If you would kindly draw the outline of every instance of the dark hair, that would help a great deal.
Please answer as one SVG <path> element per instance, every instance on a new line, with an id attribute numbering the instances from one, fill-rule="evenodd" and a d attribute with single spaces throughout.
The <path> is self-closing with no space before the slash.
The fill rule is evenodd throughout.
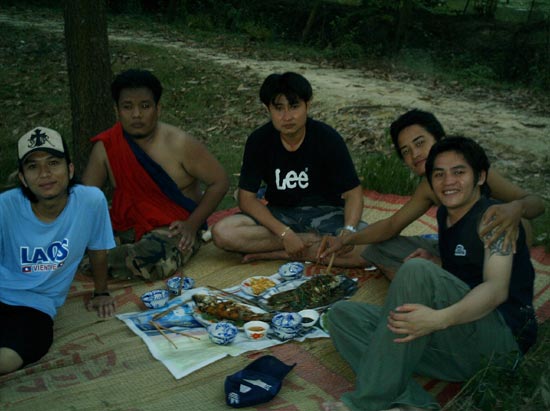
<path id="1" fill-rule="evenodd" d="M 137 69 L 129 69 L 117 75 L 111 85 L 111 93 L 114 101 L 118 106 L 121 90 L 126 89 L 147 88 L 152 92 L 155 104 L 158 104 L 162 95 L 163 88 L 159 80 L 150 71 Z"/>
<path id="2" fill-rule="evenodd" d="M 39 202 L 34 193 L 19 180 L 20 187 L 25 197 L 26 197 L 33 203 Z M 64 138 L 62 138 L 64 154 L 61 158 L 65 159 L 67 166 L 67 170 L 72 162 L 68 146 Z M 74 185 L 78 183 L 78 180 L 75 172 L 72 178 L 69 179 L 69 183 L 67 189 L 67 194 L 69 194 L 71 189 Z M 24 161 L 18 161 L 18 168 L 20 173 L 23 174 L 23 167 Z"/>
<path id="3" fill-rule="evenodd" d="M 283 94 L 292 105 L 300 100 L 306 103 L 311 100 L 313 93 L 311 85 L 307 79 L 301 75 L 294 72 L 286 72 L 282 74 L 271 74 L 265 79 L 260 89 L 259 95 L 262 103 L 268 107 L 271 104 L 275 103 L 276 98 L 280 95 Z"/>
<path id="4" fill-rule="evenodd" d="M 483 148 L 472 139 L 461 136 L 449 136 L 439 141 L 433 145 L 430 151 L 425 164 L 426 176 L 431 188 L 432 186 L 432 175 L 435 159 L 439 154 L 450 151 L 453 151 L 463 156 L 465 160 L 472 169 L 474 174 L 474 185 L 478 182 L 481 174 L 483 171 L 488 175 L 490 166 L 490 162 Z M 481 187 L 481 193 L 489 196 L 490 193 L 486 178 L 484 183 Z"/>
<path id="5" fill-rule="evenodd" d="M 422 127 L 434 137 L 437 142 L 445 136 L 445 132 L 442 125 L 432 113 L 416 109 L 412 109 L 399 117 L 390 125 L 390 134 L 395 148 L 398 155 L 401 159 L 403 158 L 401 152 L 398 141 L 399 133 L 405 128 L 414 125 L 418 125 Z"/>

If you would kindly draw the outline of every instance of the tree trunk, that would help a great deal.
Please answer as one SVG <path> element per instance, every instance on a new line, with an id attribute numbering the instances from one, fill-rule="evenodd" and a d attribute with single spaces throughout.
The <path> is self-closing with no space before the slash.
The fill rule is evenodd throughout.
<path id="1" fill-rule="evenodd" d="M 73 161 L 79 174 L 86 165 L 91 145 L 89 138 L 112 125 L 115 120 L 112 100 L 110 94 L 110 85 L 112 78 L 107 31 L 107 17 L 106 2 L 102 0 L 64 0 L 65 41 L 70 93 L 72 120 L 72 144 L 74 155 Z"/>
<path id="2" fill-rule="evenodd" d="M 413 7 L 412 0 L 401 0 L 399 10 L 399 17 L 395 34 L 394 39 L 393 51 L 395 52 L 399 51 L 405 42 L 408 29 L 412 21 L 412 11 Z"/>
<path id="3" fill-rule="evenodd" d="M 312 28 L 321 2 L 316 0 L 310 11 L 308 19 L 304 28 L 302 32 L 302 42 L 305 42 Z"/>

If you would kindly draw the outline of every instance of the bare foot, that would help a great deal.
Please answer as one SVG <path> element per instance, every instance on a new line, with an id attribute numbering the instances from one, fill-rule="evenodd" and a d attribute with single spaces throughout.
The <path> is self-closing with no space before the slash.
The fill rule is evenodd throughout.
<path id="1" fill-rule="evenodd" d="M 244 255 L 242 261 L 244 263 L 260 260 L 290 260 L 287 252 L 283 250 L 276 250 L 278 251 L 265 252 L 253 253 Z"/>
<path id="2" fill-rule="evenodd" d="M 322 404 L 323 408 L 323 411 L 351 411 L 343 402 L 339 401 L 329 401 Z"/>

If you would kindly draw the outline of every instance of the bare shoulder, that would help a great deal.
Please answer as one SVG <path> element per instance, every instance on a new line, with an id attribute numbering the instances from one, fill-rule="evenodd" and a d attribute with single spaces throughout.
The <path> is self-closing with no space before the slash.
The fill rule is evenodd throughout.
<path id="1" fill-rule="evenodd" d="M 90 185 L 100 187 L 103 185 L 107 177 L 111 178 L 110 167 L 105 147 L 102 141 L 97 141 L 93 146 L 85 169 L 82 175 L 82 182 L 86 185 Z M 114 184 L 114 180 L 110 182 Z"/>
<path id="2" fill-rule="evenodd" d="M 103 142 L 102 141 L 98 141 L 93 144 L 92 149 L 90 155 L 90 157 L 94 157 L 100 159 L 107 159 L 107 156 L 105 147 Z"/>
<path id="3" fill-rule="evenodd" d="M 439 205 L 440 203 L 435 194 L 430 186 L 426 177 L 422 177 L 421 181 L 417 187 L 413 195 L 413 199 L 417 199 L 415 200 L 426 204 L 430 203 L 430 205 Z"/>
<path id="4" fill-rule="evenodd" d="M 203 147 L 202 143 L 197 139 L 187 132 L 175 126 L 165 123 L 159 123 L 159 134 L 161 138 L 162 144 L 166 149 L 175 154 L 180 155 L 191 154 L 198 149 L 204 148 Z"/>
<path id="5" fill-rule="evenodd" d="M 190 142 L 197 141 L 195 138 L 185 131 L 180 128 L 173 125 L 166 123 L 162 123 L 160 121 L 158 125 L 159 129 L 159 134 L 162 138 L 164 142 L 168 142 L 174 145 L 183 144 Z"/>
<path id="6" fill-rule="evenodd" d="M 506 248 L 504 247 L 506 235 L 506 231 L 504 231 L 492 242 L 488 249 L 489 255 L 508 256 L 512 254 L 513 248 L 512 244 L 507 244 Z M 499 227 L 494 227 L 483 236 L 480 235 L 480 239 L 484 242 L 488 241 L 493 238 L 498 228 Z M 483 222 L 484 219 L 482 218 L 478 228 L 478 235 L 485 226 L 489 224 L 493 220 L 490 220 L 484 223 Z"/>

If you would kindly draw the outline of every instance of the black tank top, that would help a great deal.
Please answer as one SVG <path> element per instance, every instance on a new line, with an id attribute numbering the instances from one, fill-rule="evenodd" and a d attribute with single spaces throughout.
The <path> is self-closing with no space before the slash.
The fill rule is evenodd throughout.
<path id="1" fill-rule="evenodd" d="M 447 227 L 447 210 L 444 206 L 438 207 L 437 218 L 439 229 L 439 246 L 442 263 L 442 267 L 462 280 L 471 288 L 477 287 L 483 280 L 484 247 L 478 233 L 478 227 L 482 216 L 488 207 L 499 202 L 482 197 L 460 220 L 451 227 Z M 514 254 L 508 299 L 497 308 L 514 334 L 520 348 L 524 353 L 536 341 L 537 325 L 533 308 L 534 270 L 525 238 L 525 233 L 521 225 L 520 232 L 516 246 L 518 252 Z"/>

